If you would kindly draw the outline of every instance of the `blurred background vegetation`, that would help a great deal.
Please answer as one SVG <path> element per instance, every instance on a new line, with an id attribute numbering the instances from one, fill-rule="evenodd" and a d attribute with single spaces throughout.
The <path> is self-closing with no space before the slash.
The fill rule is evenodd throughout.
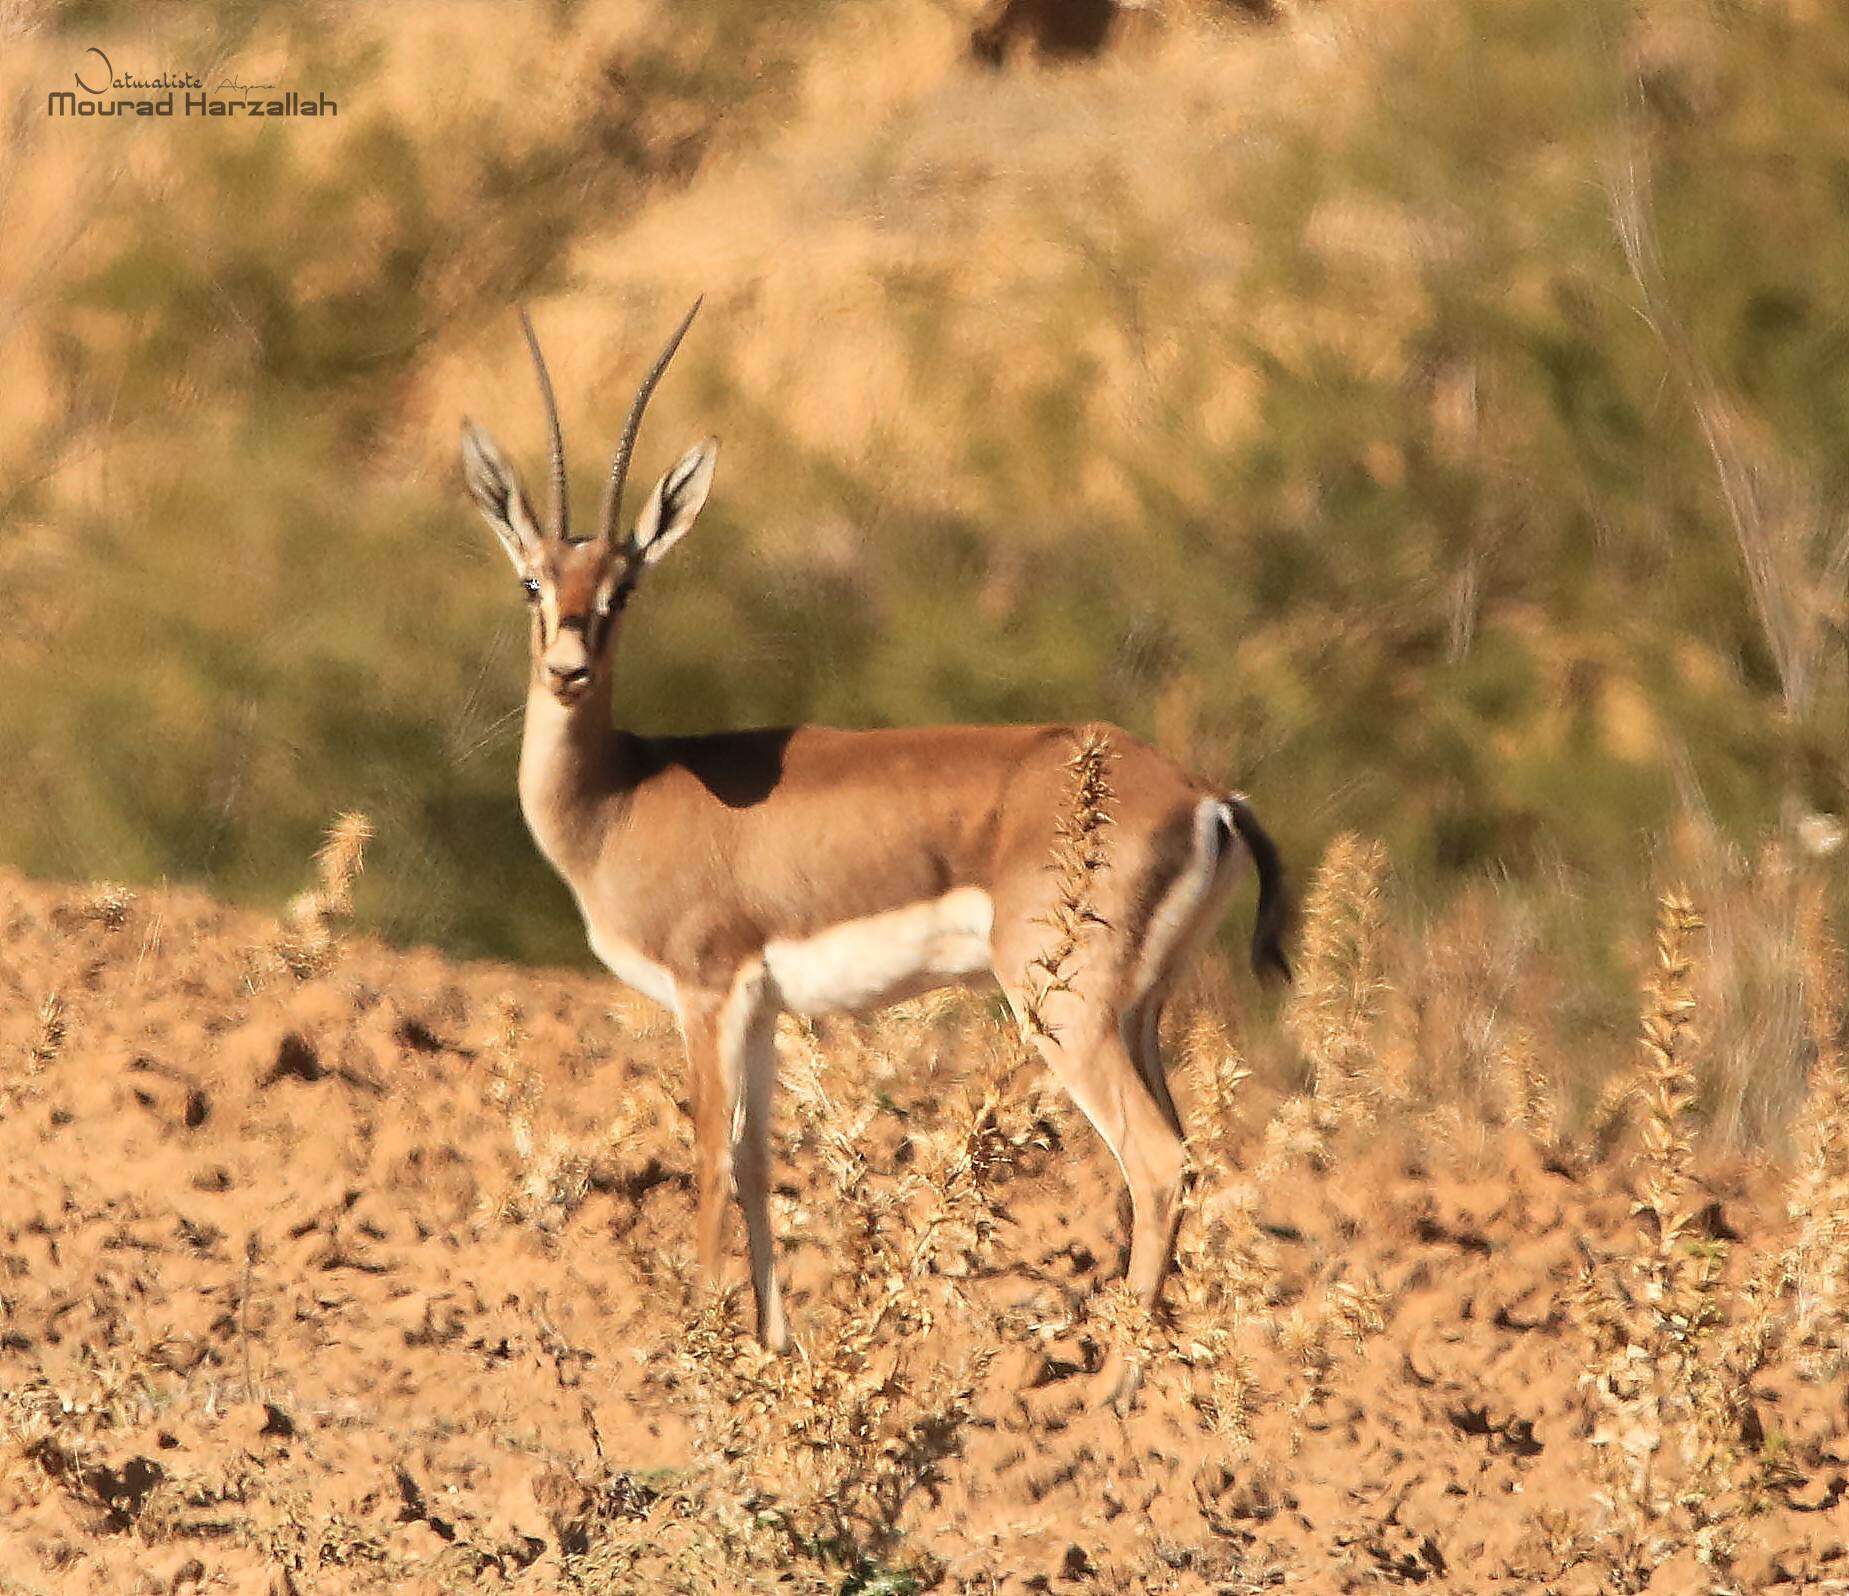
<path id="1" fill-rule="evenodd" d="M 617 716 L 635 729 L 677 731 L 805 718 L 848 724 L 1107 716 L 1251 793 L 1301 875 L 1338 830 L 1385 838 L 1405 901 L 1438 932 L 1489 897 L 1565 970 L 1547 1007 L 1570 1037 L 1628 1007 L 1629 964 L 1654 884 L 1674 872 L 1742 893 L 1785 867 L 1828 872 L 1849 728 L 1849 12 L 1805 1 L 1325 0 L 1268 13 L 1201 0 L 1110 12 L 1074 55 L 1024 8 L 945 0 L 551 0 L 544 4 L 15 3 L 0 10 L 9 123 L 0 165 L 0 589 L 0 859 L 46 876 L 197 880 L 236 900 L 280 901 L 333 811 L 363 808 L 379 827 L 361 909 L 387 935 L 520 959 L 584 960 L 570 906 L 524 837 L 513 794 L 525 628 L 509 573 L 460 491 L 454 432 L 467 410 L 539 471 L 540 415 L 510 307 L 528 301 L 552 353 L 581 502 L 590 504 L 639 366 L 695 291 L 708 305 L 652 413 L 637 473 L 649 478 L 700 432 L 724 436 L 719 487 L 695 543 L 652 584 L 625 635 Z M 339 100 L 332 122 L 112 125 L 48 120 L 43 104 L 95 43 L 125 72 L 215 68 Z"/>

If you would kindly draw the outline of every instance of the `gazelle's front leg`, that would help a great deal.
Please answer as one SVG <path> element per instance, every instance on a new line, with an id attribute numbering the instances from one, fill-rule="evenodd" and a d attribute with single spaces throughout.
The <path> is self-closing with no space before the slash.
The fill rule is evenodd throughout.
<path id="1" fill-rule="evenodd" d="M 729 1079 L 735 1083 L 737 1108 L 731 1126 L 737 1192 L 747 1231 L 751 1276 L 756 1305 L 758 1338 L 766 1348 L 777 1353 L 788 1349 L 789 1339 L 776 1273 L 775 1242 L 770 1215 L 771 1161 L 770 1130 L 776 1078 L 775 1025 L 777 1011 L 772 985 L 761 961 L 754 960 L 739 974 L 721 1016 L 719 1043 Z"/>
<path id="2" fill-rule="evenodd" d="M 683 992 L 681 996 L 681 1021 L 690 1077 L 690 1092 L 695 1132 L 696 1255 L 702 1280 L 709 1289 L 718 1289 L 723 1279 L 723 1240 L 726 1209 L 733 1182 L 731 1125 L 734 1115 L 735 1092 L 727 1076 L 720 1046 L 721 1002 Z"/>
<path id="3" fill-rule="evenodd" d="M 746 1222 L 759 1339 L 773 1352 L 788 1347 L 788 1333 L 775 1271 L 775 1244 L 770 1221 L 770 1123 L 775 1081 L 774 1029 L 776 1010 L 770 983 L 760 960 L 753 959 L 740 969 L 723 998 L 682 1000 L 682 1020 L 692 1078 L 697 1155 L 697 1246 L 701 1272 L 710 1287 L 722 1281 L 726 1203 L 735 1190 Z"/>

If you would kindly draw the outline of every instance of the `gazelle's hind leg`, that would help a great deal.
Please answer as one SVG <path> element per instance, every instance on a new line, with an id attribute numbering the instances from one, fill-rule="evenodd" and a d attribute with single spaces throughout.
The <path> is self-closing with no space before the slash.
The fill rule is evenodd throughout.
<path id="1" fill-rule="evenodd" d="M 1163 1105 L 1125 1042 L 1119 1017 L 1070 1000 L 1062 1006 L 1054 1037 L 1034 1036 L 1034 1046 L 1115 1157 L 1130 1193 L 1132 1218 L 1128 1283 L 1147 1307 L 1156 1304 L 1169 1263 L 1180 1215 L 1187 1159 L 1185 1146 L 1173 1117 L 1173 1104 Z M 1011 986 L 1007 994 L 1018 1016 L 1021 1012 L 1021 993 Z"/>
<path id="2" fill-rule="evenodd" d="M 1178 1136 L 1184 1134 L 1181 1119 L 1169 1085 L 1160 1046 L 1160 1024 L 1165 994 L 1152 993 L 1126 1011 L 1120 1024 L 1122 1039 L 1172 1129 Z"/>
<path id="3" fill-rule="evenodd" d="M 1102 1015 L 1083 1031 L 1071 1024 L 1055 1038 L 1035 1037 L 1037 1050 L 1115 1156 L 1131 1198 L 1131 1242 L 1127 1282 L 1146 1310 L 1156 1307 L 1171 1262 L 1185 1195 L 1188 1166 L 1185 1144 L 1173 1122 L 1173 1107 L 1164 1108 L 1124 1041 L 1118 1017 Z M 1121 1412 L 1129 1408 L 1144 1373 L 1136 1357 L 1126 1353 L 1117 1361 L 1108 1401 Z"/>
<path id="4" fill-rule="evenodd" d="M 1111 1034 L 1100 1040 L 1089 1073 L 1121 1082 L 1121 1113 L 1112 1145 L 1132 1198 L 1132 1240 L 1127 1281 L 1147 1309 L 1155 1307 L 1171 1262 L 1182 1210 L 1188 1167 L 1187 1151 L 1164 1083 L 1160 1102 L 1119 1035 Z"/>

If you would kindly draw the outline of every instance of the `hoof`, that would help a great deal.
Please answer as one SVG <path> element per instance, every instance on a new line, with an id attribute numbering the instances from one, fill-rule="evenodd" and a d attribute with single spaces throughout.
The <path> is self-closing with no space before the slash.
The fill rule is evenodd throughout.
<path id="1" fill-rule="evenodd" d="M 1144 1379 L 1144 1370 L 1140 1362 L 1134 1359 L 1125 1359 L 1118 1372 L 1107 1400 L 1108 1405 L 1119 1418 L 1125 1418 L 1134 1410 L 1137 1396 Z"/>
<path id="2" fill-rule="evenodd" d="M 786 1321 L 780 1309 L 772 1315 L 760 1320 L 757 1330 L 757 1338 L 765 1349 L 773 1354 L 782 1355 L 789 1353 L 792 1344 Z"/>

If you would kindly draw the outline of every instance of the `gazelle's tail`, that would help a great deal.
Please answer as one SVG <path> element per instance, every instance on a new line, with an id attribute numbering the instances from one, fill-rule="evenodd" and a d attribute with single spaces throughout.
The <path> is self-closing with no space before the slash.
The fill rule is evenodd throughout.
<path id="1" fill-rule="evenodd" d="M 1285 882 L 1281 857 L 1274 842 L 1262 827 L 1243 794 L 1230 793 L 1220 800 L 1229 828 L 1236 833 L 1253 859 L 1259 886 L 1257 911 L 1251 945 L 1251 966 L 1260 977 L 1280 976 L 1286 981 L 1292 980 L 1292 971 L 1284 946 L 1294 915 Z"/>

